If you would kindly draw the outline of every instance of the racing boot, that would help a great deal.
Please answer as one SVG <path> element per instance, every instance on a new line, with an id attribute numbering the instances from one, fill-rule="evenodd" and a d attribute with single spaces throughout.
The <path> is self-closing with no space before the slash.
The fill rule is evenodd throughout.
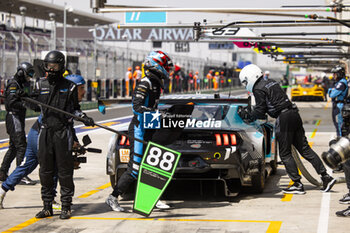
<path id="1" fill-rule="evenodd" d="M 320 190 L 324 192 L 329 192 L 332 188 L 336 182 L 336 179 L 327 174 L 328 175 L 325 175 L 321 177 L 323 184 L 323 188 Z"/>
<path id="2" fill-rule="evenodd" d="M 44 202 L 44 207 L 41 211 L 37 213 L 35 217 L 38 218 L 44 218 L 48 217 L 53 216 L 52 202 Z"/>
<path id="3" fill-rule="evenodd" d="M 19 184 L 20 185 L 34 185 L 38 182 L 34 181 L 27 176 L 26 176 L 22 178 Z"/>
<path id="4" fill-rule="evenodd" d="M 159 200 L 156 205 L 155 207 L 158 209 L 170 209 L 170 206 L 166 204 L 166 203 Z"/>
<path id="5" fill-rule="evenodd" d="M 306 192 L 304 191 L 303 184 L 300 182 L 295 181 L 293 185 L 289 186 L 288 188 L 282 189 L 282 192 L 286 194 L 305 194 Z"/>
<path id="6" fill-rule="evenodd" d="M 62 210 L 60 215 L 60 219 L 70 219 L 71 215 L 71 206 L 69 205 L 62 205 Z"/>
<path id="7" fill-rule="evenodd" d="M 336 214 L 338 217 L 350 217 L 350 207 L 349 207 L 346 209 L 341 211 L 337 211 Z"/>
<path id="8" fill-rule="evenodd" d="M 339 201 L 340 204 L 350 204 L 350 193 L 348 193 L 344 195 L 343 198 L 342 197 Z"/>
<path id="9" fill-rule="evenodd" d="M 118 202 L 118 199 L 112 195 L 109 195 L 105 202 L 106 202 L 107 205 L 110 206 L 113 211 L 120 212 L 125 212 L 124 208 L 121 207 Z"/>

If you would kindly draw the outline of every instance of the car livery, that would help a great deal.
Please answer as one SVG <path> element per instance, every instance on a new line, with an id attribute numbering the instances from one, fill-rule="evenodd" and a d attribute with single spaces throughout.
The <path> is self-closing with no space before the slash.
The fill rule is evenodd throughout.
<path id="1" fill-rule="evenodd" d="M 242 186 L 249 186 L 253 192 L 261 193 L 265 186 L 265 180 L 267 176 L 276 172 L 277 168 L 277 149 L 273 125 L 265 120 L 260 120 L 250 123 L 245 123 L 237 113 L 240 107 L 250 105 L 250 98 L 241 98 L 225 96 L 201 95 L 173 95 L 160 99 L 158 107 L 163 114 L 163 127 L 154 134 L 159 133 L 157 138 L 163 138 L 162 142 L 155 142 L 177 151 L 181 152 L 181 157 L 174 175 L 173 180 L 219 180 L 224 182 L 224 191 L 226 196 L 232 196 L 237 195 L 232 186 L 239 180 Z M 127 167 L 130 153 L 130 142 L 125 136 L 113 135 L 110 140 L 107 158 L 107 174 L 110 178 L 113 187 Z M 181 116 L 175 120 L 185 120 L 183 128 L 165 129 L 174 115 Z M 127 133 L 127 126 L 120 131 Z M 176 113 L 170 112 L 176 108 Z"/>

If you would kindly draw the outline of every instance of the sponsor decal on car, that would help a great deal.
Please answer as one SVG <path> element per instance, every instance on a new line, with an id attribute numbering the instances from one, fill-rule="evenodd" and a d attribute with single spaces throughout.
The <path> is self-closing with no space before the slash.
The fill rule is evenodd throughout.
<path id="1" fill-rule="evenodd" d="M 130 150 L 128 149 L 119 149 L 120 162 L 124 163 L 128 163 L 130 158 Z"/>

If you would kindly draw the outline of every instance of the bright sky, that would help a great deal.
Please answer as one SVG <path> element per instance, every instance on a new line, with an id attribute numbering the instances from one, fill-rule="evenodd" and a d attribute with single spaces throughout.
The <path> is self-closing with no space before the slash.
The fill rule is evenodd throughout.
<path id="1" fill-rule="evenodd" d="M 133 5 L 175 7 L 188 7 L 199 8 L 199 7 L 208 8 L 212 7 L 223 8 L 278 8 L 282 6 L 301 5 L 322 5 L 326 4 L 326 0 L 308 0 L 304 1 L 286 0 L 267 0 L 269 1 L 255 0 L 236 1 L 228 0 L 190 0 L 164 0 L 160 1 L 152 0 L 135 0 L 131 1 L 121 0 L 107 0 L 107 4 Z M 181 13 L 168 13 L 168 23 L 179 23 L 192 24 L 195 22 L 201 22 L 205 19 L 207 19 L 208 23 L 219 23 L 221 20 L 225 23 L 229 23 L 233 21 L 258 20 L 276 20 L 280 19 L 284 20 L 299 19 L 299 20 L 304 18 L 274 17 L 267 17 L 250 15 L 226 14 L 193 13 Z M 64 5 L 65 2 L 72 7 L 83 11 L 92 12 L 89 0 L 40 0 L 60 5 Z M 105 13 L 104 16 L 110 18 L 118 20 L 122 23 L 124 22 L 124 13 Z M 322 27 L 314 27 L 312 28 L 303 28 L 307 31 L 334 31 L 335 27 L 328 28 Z M 281 28 L 256 28 L 257 33 L 281 31 Z M 297 28 L 289 28 L 289 32 L 296 31 L 300 31 L 303 29 Z M 318 13 L 316 14 L 327 16 L 335 16 L 331 13 Z M 297 12 L 297 14 L 304 14 L 301 12 Z"/>

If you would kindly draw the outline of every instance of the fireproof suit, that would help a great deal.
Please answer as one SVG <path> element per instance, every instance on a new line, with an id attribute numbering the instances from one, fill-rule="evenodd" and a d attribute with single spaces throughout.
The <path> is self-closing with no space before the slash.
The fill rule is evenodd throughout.
<path id="1" fill-rule="evenodd" d="M 307 140 L 301 119 L 296 106 L 292 104 L 285 93 L 277 82 L 271 79 L 266 79 L 261 78 L 254 84 L 253 92 L 256 102 L 256 106 L 251 114 L 251 120 L 262 118 L 267 112 L 272 118 L 277 118 L 275 127 L 276 133 L 276 137 L 279 143 L 279 147 L 280 157 L 285 166 L 288 176 L 294 181 L 299 181 L 301 177 L 298 172 L 296 164 L 291 154 L 291 145 L 294 145 L 301 155 L 311 163 L 319 175 L 320 174 L 325 174 L 326 170 L 322 162 L 315 152 L 310 147 Z"/>
<path id="2" fill-rule="evenodd" d="M 23 91 L 23 86 L 16 76 L 12 79 L 10 79 L 5 91 L 5 107 L 7 112 L 6 117 L 6 129 L 9 136 L 9 148 L 3 159 L 0 170 L 4 173 L 7 174 L 13 160 L 16 158 L 17 166 L 19 166 L 23 160 L 26 148 L 25 123 L 26 108 L 20 98 L 19 93 Z"/>
<path id="3" fill-rule="evenodd" d="M 334 88 L 329 89 L 329 95 L 331 99 L 332 97 L 332 117 L 333 123 L 336 129 L 337 136 L 342 136 L 341 131 L 341 127 L 343 123 L 342 111 L 344 104 L 346 98 L 348 94 L 348 86 L 347 82 L 345 78 L 341 78 L 335 85 Z"/>
<path id="4" fill-rule="evenodd" d="M 142 140 L 150 140 L 155 130 L 145 130 L 143 116 L 144 112 L 152 111 L 156 108 L 157 102 L 160 96 L 161 88 L 160 80 L 153 73 L 149 72 L 147 76 L 143 78 L 139 84 L 136 87 L 132 102 L 132 107 L 134 115 L 131 122 L 129 126 L 130 153 L 131 154 L 127 170 L 123 174 L 114 189 L 112 195 L 116 197 L 126 192 L 129 186 L 133 181 L 137 179 L 138 175 L 139 167 L 142 159 L 143 153 L 143 143 L 133 140 L 136 138 Z"/>
<path id="5" fill-rule="evenodd" d="M 43 202 L 52 202 L 55 196 L 54 189 L 54 181 L 55 169 L 57 169 L 58 178 L 61 188 L 61 198 L 62 206 L 70 206 L 74 192 L 73 174 L 74 164 L 72 153 L 73 138 L 72 119 L 65 115 L 43 107 L 42 112 L 42 123 L 38 140 L 38 158 L 40 166 L 39 173 L 42 186 L 41 193 Z M 85 115 L 81 112 L 78 100 L 77 86 L 72 82 L 62 77 L 55 82 L 50 84 L 46 78 L 41 79 L 36 86 L 36 90 L 39 95 L 38 100 L 53 107 L 72 113 L 78 116 Z"/>

